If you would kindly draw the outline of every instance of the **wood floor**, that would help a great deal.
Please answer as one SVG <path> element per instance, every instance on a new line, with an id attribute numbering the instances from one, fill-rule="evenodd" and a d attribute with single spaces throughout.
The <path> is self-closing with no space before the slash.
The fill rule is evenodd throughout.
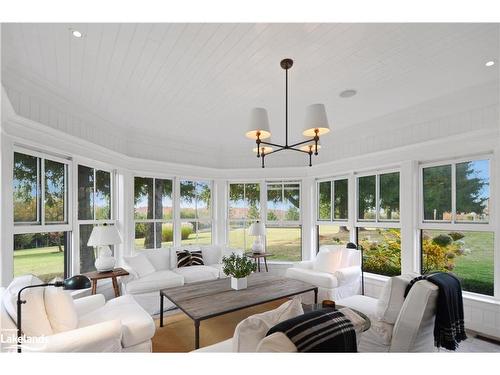
<path id="1" fill-rule="evenodd" d="M 187 317 L 184 313 L 180 312 L 167 316 L 164 321 L 164 327 L 160 327 L 159 323 L 159 319 L 155 319 L 156 329 L 156 333 L 152 340 L 153 344 L 153 352 L 188 352 L 194 350 L 194 328 L 193 321 Z M 200 347 L 208 346 L 232 337 L 237 324 L 244 319 L 254 314 L 274 309 L 287 300 L 283 299 L 238 311 L 202 321 L 200 325 Z"/>

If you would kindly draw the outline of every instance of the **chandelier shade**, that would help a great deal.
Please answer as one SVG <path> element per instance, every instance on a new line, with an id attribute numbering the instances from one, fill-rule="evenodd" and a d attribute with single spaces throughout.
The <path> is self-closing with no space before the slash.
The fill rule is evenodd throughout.
<path id="1" fill-rule="evenodd" d="M 316 144 L 313 142 L 312 142 L 300 147 L 301 150 L 307 152 L 307 153 L 311 151 L 312 152 L 316 154 L 321 148 L 321 145 L 319 141 L 318 142 L 317 147 Z"/>
<path id="2" fill-rule="evenodd" d="M 247 138 L 254 140 L 258 139 L 265 139 L 270 138 L 271 134 L 269 126 L 269 120 L 267 110 L 263 108 L 253 108 L 251 111 L 249 125 L 247 133 L 245 134 Z"/>
<path id="3" fill-rule="evenodd" d="M 305 119 L 304 130 L 302 134 L 307 137 L 321 136 L 329 132 L 330 130 L 327 118 L 326 110 L 324 104 L 311 104 L 306 109 L 306 114 Z"/>

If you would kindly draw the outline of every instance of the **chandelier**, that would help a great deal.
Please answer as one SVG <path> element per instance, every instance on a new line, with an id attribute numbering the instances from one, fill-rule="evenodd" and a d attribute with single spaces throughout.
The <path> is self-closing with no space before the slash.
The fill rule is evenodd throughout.
<path id="1" fill-rule="evenodd" d="M 245 135 L 256 142 L 256 146 L 253 150 L 261 160 L 262 168 L 265 168 L 265 158 L 269 155 L 285 150 L 289 150 L 307 154 L 309 159 L 309 166 L 312 166 L 312 154 L 317 155 L 320 148 L 319 137 L 330 131 L 326 114 L 325 106 L 322 104 L 312 104 L 306 108 L 305 125 L 302 135 L 309 138 L 305 140 L 291 145 L 288 142 L 288 71 L 293 65 L 293 60 L 288 58 L 283 60 L 279 63 L 285 71 L 285 145 L 272 143 L 270 139 L 271 135 L 267 110 L 263 108 L 253 108 L 251 111 L 249 129 Z"/>

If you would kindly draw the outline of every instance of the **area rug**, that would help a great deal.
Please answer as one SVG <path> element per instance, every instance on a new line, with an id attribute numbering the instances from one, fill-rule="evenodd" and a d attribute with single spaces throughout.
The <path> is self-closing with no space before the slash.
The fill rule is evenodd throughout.
<path id="1" fill-rule="evenodd" d="M 153 344 L 153 352 L 189 352 L 194 350 L 194 325 L 192 320 L 183 313 L 179 311 L 178 313 L 170 313 L 164 320 L 164 327 L 160 328 L 159 318 L 155 319 L 156 329 L 156 333 L 152 340 Z M 200 347 L 208 346 L 223 341 L 232 337 L 237 324 L 248 316 L 273 309 L 287 301 L 285 299 L 280 300 L 256 306 L 205 320 L 200 323 Z"/>

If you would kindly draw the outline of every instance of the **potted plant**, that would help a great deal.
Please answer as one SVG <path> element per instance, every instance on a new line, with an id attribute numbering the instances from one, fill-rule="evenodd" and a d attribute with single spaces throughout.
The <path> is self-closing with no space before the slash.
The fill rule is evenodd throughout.
<path id="1" fill-rule="evenodd" d="M 231 287 L 236 290 L 247 289 L 247 276 L 256 270 L 256 265 L 251 260 L 244 256 L 240 256 L 233 253 L 228 257 L 224 256 L 222 259 L 223 271 L 226 275 L 231 276 Z"/>

